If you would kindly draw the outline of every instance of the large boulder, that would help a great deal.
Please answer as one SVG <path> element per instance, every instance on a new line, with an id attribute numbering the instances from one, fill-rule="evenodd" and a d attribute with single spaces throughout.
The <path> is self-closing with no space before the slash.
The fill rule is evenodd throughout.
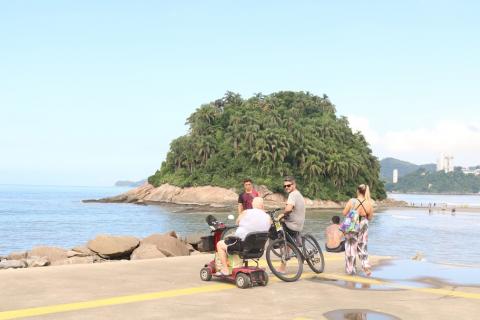
<path id="1" fill-rule="evenodd" d="M 172 230 L 167 232 L 166 231 L 165 235 L 168 235 L 175 238 L 179 238 L 177 234 L 176 235 L 176 231 Z"/>
<path id="2" fill-rule="evenodd" d="M 160 251 L 167 257 L 172 256 L 189 256 L 189 250 L 184 242 L 174 237 L 168 235 L 162 234 L 152 234 L 142 240 L 142 244 L 154 244 L 158 249 Z"/>
<path id="3" fill-rule="evenodd" d="M 50 265 L 50 261 L 45 257 L 41 257 L 33 256 L 32 257 L 24 259 L 23 260 L 28 266 L 29 267 L 41 267 Z M 61 260 L 56 260 L 59 261 L 63 261 Z"/>
<path id="4" fill-rule="evenodd" d="M 40 247 L 36 247 L 31 250 L 27 252 L 27 258 L 38 257 L 44 257 L 52 264 L 53 264 L 58 260 L 63 260 L 67 258 L 67 251 L 64 249 L 56 247 L 42 246 Z"/>
<path id="5" fill-rule="evenodd" d="M 259 186 L 255 186 L 255 190 L 258 192 L 260 197 L 264 198 L 268 196 L 273 194 L 273 192 L 268 189 L 265 185 L 257 185 Z"/>
<path id="6" fill-rule="evenodd" d="M 103 235 L 99 235 L 94 239 L 89 241 L 87 245 L 88 248 L 99 255 L 100 257 L 108 259 L 117 259 L 128 258 L 134 249 L 138 246 L 140 242 L 137 238 L 130 236 L 121 236 Z"/>
<path id="7" fill-rule="evenodd" d="M 265 195 L 264 199 L 264 203 L 266 208 L 281 208 L 285 207 L 286 202 L 286 198 L 282 194 L 278 193 L 270 193 Z"/>
<path id="8" fill-rule="evenodd" d="M 25 261 L 21 260 L 2 260 L 0 263 L 0 269 L 20 268 L 24 268 L 27 267 L 27 263 Z"/>
<path id="9" fill-rule="evenodd" d="M 205 234 L 197 233 L 191 233 L 193 234 L 188 234 L 185 239 L 185 242 L 190 244 L 193 245 L 197 245 L 202 241 L 201 238 Z"/>
<path id="10" fill-rule="evenodd" d="M 145 184 L 136 188 L 130 190 L 122 194 L 116 196 L 104 198 L 96 200 L 97 199 L 82 200 L 86 203 L 92 202 L 121 203 L 127 202 L 128 203 L 134 203 L 144 199 L 154 188 L 152 184 L 145 183 Z"/>
<path id="11" fill-rule="evenodd" d="M 238 199 L 238 194 L 232 190 L 219 187 L 207 186 L 202 186 L 198 187 L 194 187 L 184 188 L 180 193 L 176 195 L 172 198 L 172 202 L 178 204 L 210 205 L 217 206 L 232 206 L 232 204 L 236 204 Z"/>
<path id="12" fill-rule="evenodd" d="M 94 256 L 88 256 L 82 257 L 78 256 L 74 256 L 63 260 L 59 260 L 55 261 L 52 265 L 57 265 L 76 264 L 89 264 L 94 263 Z"/>
<path id="13" fill-rule="evenodd" d="M 136 248 L 133 252 L 130 257 L 131 260 L 139 260 L 148 259 L 163 258 L 167 256 L 161 252 L 154 243 L 141 243 L 139 247 Z"/>
<path id="14" fill-rule="evenodd" d="M 146 202 L 163 202 L 179 204 L 196 205 L 227 206 L 235 204 L 239 195 L 232 190 L 219 187 L 207 186 L 181 188 L 167 184 L 164 184 L 151 190 L 142 200 Z"/>
<path id="15" fill-rule="evenodd" d="M 174 186 L 168 184 L 164 184 L 154 189 L 142 199 L 145 201 L 156 202 L 165 202 L 169 203 L 173 202 L 173 197 L 180 193 L 182 190 L 182 188 Z"/>
<path id="16" fill-rule="evenodd" d="M 94 255 L 96 254 L 86 246 L 77 246 L 73 248 L 68 252 L 69 257 L 74 256 L 78 256 L 82 257 Z"/>

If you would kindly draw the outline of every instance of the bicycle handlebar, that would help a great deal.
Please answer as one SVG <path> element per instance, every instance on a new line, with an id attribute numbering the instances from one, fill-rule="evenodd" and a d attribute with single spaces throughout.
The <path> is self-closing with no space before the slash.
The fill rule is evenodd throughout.
<path id="1" fill-rule="evenodd" d="M 266 213 L 270 215 L 272 219 L 272 221 L 279 221 L 279 219 L 278 220 L 275 216 L 275 213 L 282 210 L 281 208 L 275 208 L 277 209 L 270 210 L 266 212 Z M 284 218 L 283 216 L 280 220 L 283 219 Z"/>

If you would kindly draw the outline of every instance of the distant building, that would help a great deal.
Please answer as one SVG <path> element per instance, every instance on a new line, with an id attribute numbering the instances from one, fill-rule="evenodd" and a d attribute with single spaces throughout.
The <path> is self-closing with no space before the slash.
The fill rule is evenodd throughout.
<path id="1" fill-rule="evenodd" d="M 437 171 L 443 171 L 446 173 L 455 171 L 454 170 L 453 161 L 454 157 L 451 155 L 449 155 L 441 154 L 438 160 L 437 165 Z"/>
<path id="2" fill-rule="evenodd" d="M 396 169 L 393 170 L 393 175 L 392 180 L 395 185 L 398 181 L 398 170 Z"/>
<path id="3" fill-rule="evenodd" d="M 476 176 L 480 176 L 480 169 L 476 168 L 462 168 L 462 172 L 466 175 L 471 174 Z"/>

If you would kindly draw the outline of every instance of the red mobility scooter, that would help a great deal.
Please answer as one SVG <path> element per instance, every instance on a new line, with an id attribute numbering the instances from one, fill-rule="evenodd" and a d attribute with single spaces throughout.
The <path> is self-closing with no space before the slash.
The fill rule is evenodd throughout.
<path id="1" fill-rule="evenodd" d="M 214 274 L 217 272 L 215 259 L 205 265 L 200 271 L 200 278 L 204 281 L 210 281 L 212 277 L 236 283 L 237 287 L 244 289 L 256 285 L 266 286 L 268 282 L 268 275 L 264 268 L 259 267 L 259 259 L 263 256 L 265 245 L 268 239 L 268 232 L 252 232 L 247 235 L 244 241 L 241 241 L 241 250 L 233 252 L 229 250 L 229 254 L 238 254 L 243 265 L 238 267 L 234 267 L 230 275 L 226 276 L 225 275 L 217 276 Z M 207 237 L 202 237 L 202 241 L 207 244 L 209 251 L 217 251 L 216 245 L 231 227 L 226 226 L 223 222 L 217 221 L 215 217 L 208 215 L 206 220 L 211 229 L 212 235 Z M 248 266 L 248 260 L 254 261 L 257 266 Z"/>

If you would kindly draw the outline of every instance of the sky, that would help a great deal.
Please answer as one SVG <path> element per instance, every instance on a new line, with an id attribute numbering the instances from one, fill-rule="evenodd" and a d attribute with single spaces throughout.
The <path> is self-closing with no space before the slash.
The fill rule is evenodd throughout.
<path id="1" fill-rule="evenodd" d="M 479 3 L 462 1 L 183 1 L 0 1 L 0 184 L 30 184 L 108 186 L 121 179 L 140 180 L 154 173 L 165 158 L 171 140 L 186 133 L 185 119 L 199 106 L 222 97 L 226 91 L 236 92 L 247 98 L 256 93 L 268 94 L 281 90 L 307 91 L 318 95 L 327 94 L 336 106 L 338 115 L 347 116 L 352 128 L 363 133 L 377 158 L 393 157 L 419 164 L 436 162 L 439 153 L 452 153 L 455 165 L 480 165 L 480 98 L 478 87 L 480 72 L 480 25 L 478 21 Z"/>

